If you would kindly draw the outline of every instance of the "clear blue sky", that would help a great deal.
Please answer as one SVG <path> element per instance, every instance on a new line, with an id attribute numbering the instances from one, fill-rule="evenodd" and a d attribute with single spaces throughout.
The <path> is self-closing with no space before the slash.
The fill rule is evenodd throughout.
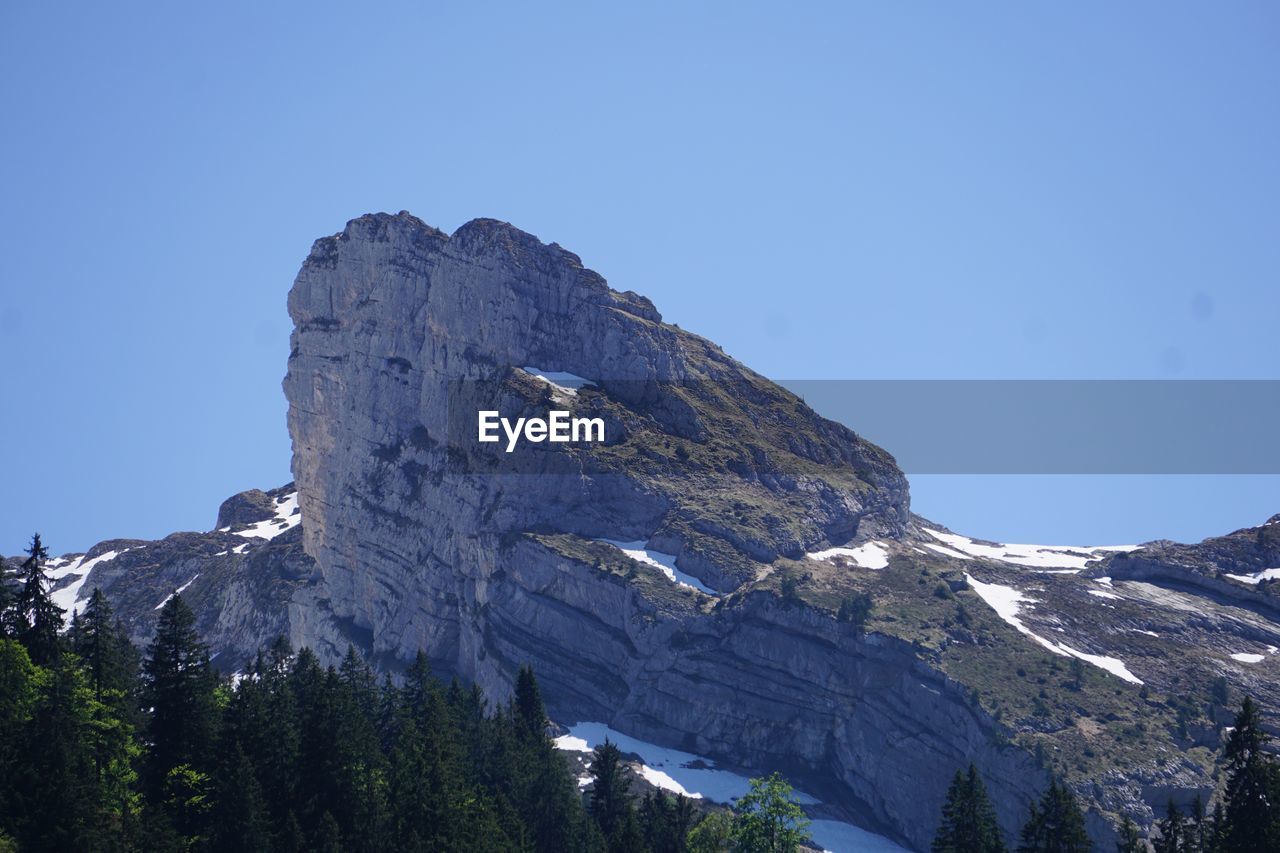
<path id="1" fill-rule="evenodd" d="M 37 528 L 56 552 L 84 549 L 105 536 L 157 537 L 178 529 L 208 529 L 224 496 L 290 479 L 281 383 L 288 350 L 287 290 L 312 241 L 366 211 L 407 209 L 447 231 L 476 216 L 498 217 L 572 249 L 616 287 L 647 293 L 669 320 L 706 335 L 761 372 L 780 378 L 1277 378 L 1280 305 L 1280 13 L 1274 3 L 874 3 L 816 4 L 461 4 L 4 4 L 0 9 L 0 72 L 5 80 L 0 138 L 0 449 L 0 552 L 16 553 Z M 1013 541 L 1131 541 L 1158 537 L 1191 539 L 1258 522 L 1280 509 L 1278 478 L 933 478 L 915 479 L 915 508 L 965 533 Z"/>

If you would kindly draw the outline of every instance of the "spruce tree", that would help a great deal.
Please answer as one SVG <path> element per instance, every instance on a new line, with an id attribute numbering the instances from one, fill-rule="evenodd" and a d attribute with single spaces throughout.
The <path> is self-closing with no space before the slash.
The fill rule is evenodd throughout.
<path id="1" fill-rule="evenodd" d="M 49 666 L 57 660 L 61 651 L 60 632 L 64 625 L 64 611 L 53 602 L 49 590 L 49 582 L 44 566 L 48 559 L 48 550 L 42 543 L 40 535 L 36 532 L 27 551 L 28 556 L 22 565 L 20 572 L 21 585 L 15 605 L 16 614 L 15 623 L 18 638 L 28 650 L 33 662 L 40 666 Z"/>
<path id="2" fill-rule="evenodd" d="M 1146 853 L 1147 849 L 1142 839 L 1137 826 L 1127 814 L 1123 817 L 1119 832 L 1119 838 L 1117 842 L 1117 853 Z"/>
<path id="3" fill-rule="evenodd" d="M 121 719 L 135 726 L 139 726 L 137 692 L 140 657 L 122 622 L 115 618 L 112 608 L 100 588 L 95 588 L 82 613 L 75 613 L 68 635 L 72 649 L 82 661 L 96 699 L 113 709 Z"/>
<path id="4" fill-rule="evenodd" d="M 216 683 L 206 647 L 196 633 L 194 616 L 180 595 L 174 595 L 162 607 L 155 636 L 149 647 L 144 665 L 145 691 L 151 711 L 147 726 L 149 746 L 147 777 L 149 789 L 159 799 L 174 768 L 186 767 L 196 774 L 208 774 L 217 730 L 217 712 L 214 693 Z M 183 785 L 188 781 L 177 777 L 174 782 Z"/>
<path id="5" fill-rule="evenodd" d="M 217 853 L 267 853 L 271 850 L 269 822 L 260 787 L 249 759 L 239 743 L 228 743 L 224 737 L 224 748 L 217 774 L 214 788 L 216 799 L 212 814 L 211 850 Z"/>
<path id="6" fill-rule="evenodd" d="M 933 853 L 1004 853 L 1005 849 L 993 808 L 975 766 L 971 762 L 967 773 L 957 771 L 948 791 L 942 813 L 942 820 L 932 846 Z"/>
<path id="7" fill-rule="evenodd" d="M 1083 815 L 1073 794 L 1067 786 L 1054 779 L 1038 805 L 1033 805 L 1029 818 L 1022 831 L 1018 853 L 1089 853 L 1091 846 L 1085 828 Z"/>
<path id="8" fill-rule="evenodd" d="M 591 789 L 589 810 L 611 852 L 634 846 L 637 830 L 635 806 L 630 793 L 631 784 L 626 765 L 622 761 L 622 752 L 613 741 L 606 738 L 591 754 Z M 521 716 L 520 725 L 527 726 L 530 721 Z"/>
<path id="9" fill-rule="evenodd" d="M 538 738 L 544 734 L 547 724 L 546 710 L 531 666 L 526 665 L 520 668 L 515 688 L 514 697 L 517 724 L 522 735 L 529 738 Z"/>
<path id="10" fill-rule="evenodd" d="M 17 639 L 17 583 L 15 575 L 11 570 L 8 561 L 0 555 L 0 639 Z"/>
<path id="11" fill-rule="evenodd" d="M 1274 761 L 1263 749 L 1269 738 L 1262 729 L 1259 710 L 1251 698 L 1245 697 L 1225 748 L 1227 778 L 1224 795 L 1225 821 L 1221 848 L 1224 853 L 1249 853 L 1280 848 L 1280 781 Z"/>
<path id="12" fill-rule="evenodd" d="M 645 847 L 654 853 L 687 853 L 687 836 L 692 825 L 694 814 L 691 801 L 682 795 L 672 797 L 661 791 L 646 793 L 639 809 L 639 820 Z"/>
<path id="13" fill-rule="evenodd" d="M 30 719 L 21 733 L 25 748 L 17 781 L 22 819 L 17 836 L 21 850 L 83 850 L 92 846 L 98 807 L 102 805 L 101 788 L 97 783 L 91 746 L 92 713 L 90 692 L 80 670 L 65 660 L 48 670 L 40 680 L 37 697 Z"/>
<path id="14" fill-rule="evenodd" d="M 1212 840 L 1212 829 L 1206 815 L 1204 802 L 1198 793 L 1192 803 L 1187 820 L 1184 824 L 1182 853 L 1213 853 L 1209 845 Z"/>
<path id="15" fill-rule="evenodd" d="M 1155 853 L 1181 853 L 1184 849 L 1184 819 L 1176 803 L 1171 798 L 1167 804 L 1165 817 L 1157 822 L 1158 836 L 1153 843 Z"/>

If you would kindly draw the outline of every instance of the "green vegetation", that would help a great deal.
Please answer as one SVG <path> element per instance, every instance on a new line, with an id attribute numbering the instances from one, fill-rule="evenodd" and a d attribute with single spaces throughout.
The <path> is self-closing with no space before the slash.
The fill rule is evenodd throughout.
<path id="1" fill-rule="evenodd" d="M 589 851 L 593 853 L 680 853 L 692 849 L 723 849 L 743 853 L 792 853 L 807 837 L 803 814 L 782 778 L 755 779 L 735 811 L 701 816 L 690 800 L 654 791 L 635 797 L 636 779 L 615 745 L 607 742 L 594 751 L 585 801 L 564 757 L 553 745 L 540 690 L 531 668 L 520 670 L 510 702 L 492 709 L 478 688 L 439 682 L 421 653 L 398 683 L 378 678 L 352 648 L 339 667 L 323 667 L 308 648 L 295 654 L 283 637 L 259 655 L 246 672 L 229 681 L 216 674 L 186 602 L 176 593 L 161 608 L 155 638 L 141 656 L 98 589 L 62 635 L 63 614 L 49 597 L 45 548 L 36 537 L 17 583 L 0 576 L 0 851 L 474 851 Z M 587 551 L 602 571 L 638 571 L 617 549 L 569 538 L 560 543 Z M 713 846 L 721 824 L 725 846 Z"/>
<path id="2" fill-rule="evenodd" d="M 738 801 L 735 813 L 714 812 L 706 816 L 688 835 L 688 850 L 693 853 L 793 853 L 809 842 L 808 821 L 794 797 L 793 788 L 777 773 L 765 778 L 752 779 L 750 791 Z"/>
<path id="3" fill-rule="evenodd" d="M 1154 853 L 1256 853 L 1280 849 L 1280 761 L 1265 747 L 1269 739 L 1263 730 L 1259 710 L 1251 699 L 1245 698 L 1224 748 L 1225 784 L 1210 816 L 1198 796 L 1185 815 L 1171 799 L 1164 817 L 1156 822 L 1152 846 Z M 957 771 L 947 795 L 932 853 L 1001 853 L 1005 849 L 980 777 L 972 763 L 967 774 Z M 1020 834 L 1018 853 L 1087 853 L 1092 849 L 1080 808 L 1070 788 L 1055 778 L 1031 812 Z M 1148 849 L 1132 819 L 1127 814 L 1122 818 L 1117 846 L 1119 853 L 1141 853 Z"/>
<path id="4" fill-rule="evenodd" d="M 975 766 L 971 763 L 966 773 L 957 770 L 950 787 L 943 807 L 941 823 L 931 848 L 932 853 L 1005 853 L 1005 848 L 993 808 L 987 796 L 985 788 Z"/>

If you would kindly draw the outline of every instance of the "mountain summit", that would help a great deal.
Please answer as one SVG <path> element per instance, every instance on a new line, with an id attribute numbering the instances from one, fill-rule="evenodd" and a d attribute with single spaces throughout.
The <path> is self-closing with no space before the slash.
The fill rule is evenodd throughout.
<path id="1" fill-rule="evenodd" d="M 75 607 L 98 585 L 141 640 L 150 635 L 158 605 L 180 589 L 223 670 L 235 671 L 279 633 L 333 661 L 352 643 L 393 672 L 423 649 L 437 669 L 506 696 L 522 664 L 535 667 L 553 719 L 683 751 L 686 770 L 711 761 L 742 771 L 782 770 L 809 794 L 814 817 L 857 822 L 919 850 L 928 847 L 953 773 L 975 763 L 1008 838 L 1055 777 L 1083 798 L 1093 841 L 1107 846 L 1122 814 L 1149 823 L 1171 798 L 1185 803 L 1214 789 L 1213 763 L 1232 700 L 1247 692 L 1276 708 L 1280 635 L 1270 586 L 1276 525 L 1245 530 L 1200 546 L 1053 547 L 992 543 L 966 538 L 910 513 L 906 479 L 890 455 L 732 359 L 713 343 L 667 323 L 642 295 L 615 292 L 572 253 L 496 220 L 476 219 L 449 236 L 404 213 L 366 215 L 315 243 L 288 296 L 294 328 L 285 387 L 296 484 L 225 501 L 211 533 L 179 533 L 154 543 L 117 539 L 55 561 L 58 603 Z M 527 442 L 513 449 L 477 442 L 477 413 L 527 421 L 556 410 L 603 423 L 602 442 Z"/>

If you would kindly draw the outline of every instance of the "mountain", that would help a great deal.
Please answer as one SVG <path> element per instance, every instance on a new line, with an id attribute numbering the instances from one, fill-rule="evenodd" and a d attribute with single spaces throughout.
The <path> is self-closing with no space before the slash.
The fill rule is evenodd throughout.
<path id="1" fill-rule="evenodd" d="M 729 357 L 712 342 L 670 325 L 642 295 L 615 292 L 574 254 L 495 220 L 475 220 L 448 235 L 403 212 L 364 216 L 314 244 L 288 296 L 294 328 L 285 387 L 296 485 L 239 494 L 222 504 L 213 532 L 175 534 L 157 542 L 114 540 L 56 562 L 59 601 L 69 606 L 100 585 L 143 642 L 165 597 L 181 589 L 224 671 L 234 671 L 279 633 L 333 661 L 352 643 L 392 671 L 423 648 L 435 667 L 505 696 L 522 664 L 534 665 L 553 718 L 571 728 L 563 743 L 606 730 L 682 757 L 655 769 L 693 779 L 711 763 L 746 773 L 780 769 L 808 794 L 815 817 L 855 822 L 917 850 L 928 848 L 951 775 L 974 761 L 1009 838 L 1055 773 L 1083 797 L 1094 842 L 1108 849 L 1122 814 L 1147 824 L 1166 802 L 1210 793 L 1228 706 L 1246 692 L 1275 709 L 1280 629 L 1264 577 L 1277 565 L 1273 525 L 1189 547 L 1163 543 L 1112 549 L 1006 545 L 969 539 L 911 513 L 906 479 L 890 455 Z M 493 411 L 513 423 L 556 407 L 605 425 L 599 442 L 477 443 L 477 411 Z"/>

